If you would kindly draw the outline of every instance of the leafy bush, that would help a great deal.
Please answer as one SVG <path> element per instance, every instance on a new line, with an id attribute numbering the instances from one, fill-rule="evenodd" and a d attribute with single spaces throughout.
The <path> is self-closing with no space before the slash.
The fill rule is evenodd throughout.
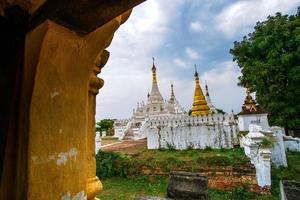
<path id="1" fill-rule="evenodd" d="M 245 200 L 254 199 L 254 194 L 248 191 L 247 187 L 243 186 L 241 186 L 236 188 L 232 191 L 232 195 L 231 199 L 234 200 Z"/>
<path id="2" fill-rule="evenodd" d="M 130 157 L 119 153 L 113 152 L 104 152 L 100 150 L 97 154 L 96 157 L 96 173 L 99 178 L 103 179 L 115 176 L 125 177 L 126 175 L 127 177 L 128 169 L 130 169 L 131 162 L 130 161 Z"/>

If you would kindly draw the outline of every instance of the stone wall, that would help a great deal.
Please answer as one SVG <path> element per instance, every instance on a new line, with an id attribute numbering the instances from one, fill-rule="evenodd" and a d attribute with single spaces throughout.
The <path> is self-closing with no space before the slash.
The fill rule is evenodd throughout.
<path id="1" fill-rule="evenodd" d="M 264 146 L 263 147 L 262 142 L 266 137 L 266 136 L 263 132 L 262 128 L 258 125 L 250 124 L 249 127 L 249 133 L 241 139 L 242 144 L 241 145 L 244 149 L 246 155 L 250 158 L 251 162 L 255 167 L 257 182 L 260 187 L 270 187 L 271 185 L 271 146 Z"/>
<path id="2" fill-rule="evenodd" d="M 285 135 L 285 132 L 283 128 L 281 127 L 273 126 L 269 128 L 272 133 L 271 137 L 273 142 L 273 145 L 271 149 L 272 153 L 271 161 L 277 166 L 282 166 L 287 167 L 287 160 L 286 156 L 284 140 L 283 139 Z"/>
<path id="3" fill-rule="evenodd" d="M 258 186 L 256 176 L 255 169 L 253 165 L 249 163 L 244 166 L 239 166 L 235 167 L 229 166 L 207 166 L 195 171 L 196 172 L 208 177 L 208 184 L 209 188 L 223 190 L 232 191 L 233 189 L 242 185 L 247 185 L 251 191 L 256 193 L 263 194 L 268 194 L 269 191 L 263 189 Z M 163 170 L 158 167 L 154 169 L 144 166 L 142 169 L 142 174 L 149 176 L 169 176 L 169 172 L 163 172 Z M 177 168 L 176 170 L 183 171 L 185 169 Z"/>
<path id="4" fill-rule="evenodd" d="M 236 122 L 233 115 L 229 114 L 212 114 L 214 115 L 192 117 L 183 115 L 184 116 L 174 116 L 168 117 L 168 116 L 152 118 L 148 120 L 147 119 L 145 131 L 147 134 L 147 145 L 148 149 L 153 149 L 168 148 L 172 147 L 176 149 L 185 149 L 190 148 L 203 149 L 207 147 L 216 148 L 232 148 L 236 144 L 238 144 L 237 135 L 238 131 Z"/>
<path id="5" fill-rule="evenodd" d="M 296 138 L 295 136 L 295 138 L 290 136 L 284 136 L 284 145 L 286 150 L 289 151 L 293 151 L 300 152 L 300 138 Z"/>

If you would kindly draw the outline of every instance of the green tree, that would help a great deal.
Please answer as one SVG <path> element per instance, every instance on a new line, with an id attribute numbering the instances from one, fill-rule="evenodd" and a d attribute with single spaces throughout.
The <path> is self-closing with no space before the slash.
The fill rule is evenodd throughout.
<path id="1" fill-rule="evenodd" d="M 245 86 L 247 82 L 250 84 L 252 92 L 256 92 L 257 101 L 263 109 L 269 113 L 269 124 L 282 126 L 288 129 L 299 129 L 300 125 L 300 15 L 283 15 L 278 13 L 274 16 L 269 16 L 265 22 L 257 22 L 253 33 L 248 34 L 248 36 L 244 36 L 243 40 L 239 42 L 235 41 L 234 46 L 229 52 L 233 55 L 233 59 L 241 69 L 242 74 L 239 78 L 239 85 Z"/>
<path id="2" fill-rule="evenodd" d="M 110 133 L 113 128 L 114 121 L 110 119 L 104 119 L 96 123 L 96 131 L 102 133 L 102 131 L 107 131 L 105 132 Z"/>

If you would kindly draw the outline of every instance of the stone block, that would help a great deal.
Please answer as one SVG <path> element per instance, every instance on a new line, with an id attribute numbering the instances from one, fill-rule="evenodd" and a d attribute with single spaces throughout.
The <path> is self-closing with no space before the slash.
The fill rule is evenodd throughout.
<path id="1" fill-rule="evenodd" d="M 282 182 L 281 180 L 280 186 L 281 196 L 281 200 L 299 200 L 300 194 L 300 182 L 294 181 L 283 180 Z"/>
<path id="2" fill-rule="evenodd" d="M 167 197 L 170 198 L 178 200 L 204 200 L 208 199 L 208 181 L 207 177 L 200 174 L 200 173 L 178 172 L 171 172 L 170 175 L 170 179 L 167 190 Z"/>
<path id="3" fill-rule="evenodd" d="M 172 200 L 170 199 L 165 198 L 150 196 L 145 196 L 141 197 L 135 198 L 135 200 Z"/>

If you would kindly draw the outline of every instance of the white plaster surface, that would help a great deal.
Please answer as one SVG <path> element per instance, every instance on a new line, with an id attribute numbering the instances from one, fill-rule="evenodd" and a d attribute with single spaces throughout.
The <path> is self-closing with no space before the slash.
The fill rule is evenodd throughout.
<path id="1" fill-rule="evenodd" d="M 243 138 L 242 142 L 244 143 L 240 146 L 244 146 L 245 153 L 250 159 L 251 163 L 255 166 L 257 182 L 260 187 L 269 186 L 271 186 L 271 149 L 270 147 L 266 148 L 260 146 L 261 141 L 266 137 L 262 132 L 262 128 L 259 126 L 254 124 L 250 124 L 248 130 L 249 128 L 249 133 Z"/>
<path id="2" fill-rule="evenodd" d="M 282 166 L 286 167 L 288 166 L 287 161 L 285 149 L 283 138 L 285 134 L 283 128 L 275 126 L 271 127 L 270 128 L 270 129 L 272 132 L 273 146 L 271 150 L 272 152 L 272 163 L 274 163 L 278 168 L 278 166 Z"/>
<path id="3" fill-rule="evenodd" d="M 62 199 L 60 200 L 83 200 L 87 200 L 87 197 L 84 191 L 81 191 L 77 193 L 77 195 L 76 193 L 72 199 L 71 199 L 71 195 L 70 192 L 68 192 L 60 198 Z"/>
<path id="4" fill-rule="evenodd" d="M 68 160 L 68 159 L 74 157 L 75 159 L 78 153 L 77 149 L 76 148 L 72 148 L 68 151 L 70 152 L 60 152 L 57 157 L 56 164 L 59 165 L 65 165 Z"/>
<path id="5" fill-rule="evenodd" d="M 264 114 L 254 114 L 242 115 L 238 115 L 238 122 L 239 130 L 242 131 L 249 131 L 249 126 L 250 124 L 254 124 L 258 125 L 263 129 L 268 129 L 269 127 L 267 113 L 262 113 Z"/>
<path id="6" fill-rule="evenodd" d="M 101 148 L 101 138 L 100 133 L 97 132 L 95 136 L 95 154 L 99 153 L 98 152 Z"/>
<path id="7" fill-rule="evenodd" d="M 284 136 L 284 144 L 285 148 L 287 151 L 291 151 L 300 152 L 300 138 L 288 136 Z"/>
<path id="8" fill-rule="evenodd" d="M 203 149 L 207 147 L 218 148 L 232 148 L 236 144 L 238 144 L 237 133 L 237 124 L 235 120 L 233 115 L 229 114 L 221 115 L 223 114 L 213 114 L 213 115 L 193 117 L 184 115 L 179 116 L 165 117 L 157 117 L 150 119 L 146 122 L 146 126 L 145 131 L 147 134 L 147 145 L 148 149 L 153 149 L 168 148 L 170 145 L 176 149 L 186 149 L 188 148 Z"/>

